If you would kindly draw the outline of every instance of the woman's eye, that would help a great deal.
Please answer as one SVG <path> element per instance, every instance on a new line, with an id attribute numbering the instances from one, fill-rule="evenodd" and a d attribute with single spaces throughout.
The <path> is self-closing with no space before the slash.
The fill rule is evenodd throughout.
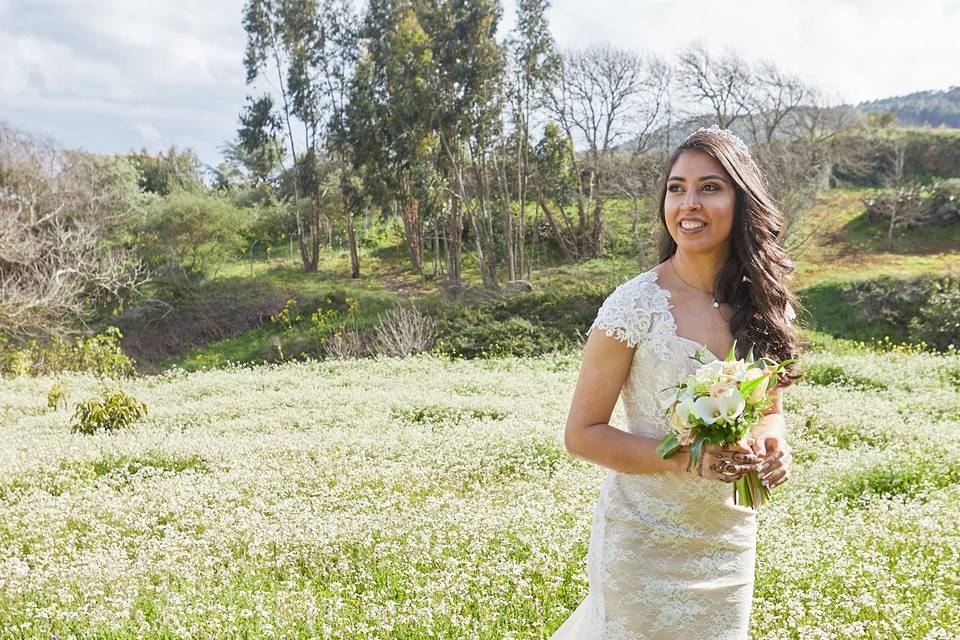
<path id="1" fill-rule="evenodd" d="M 716 191 L 720 188 L 715 184 L 709 183 L 703 186 L 703 190 Z M 668 186 L 668 192 L 677 192 L 681 190 L 680 185 L 675 184 Z M 710 187 L 710 189 L 706 188 Z"/>

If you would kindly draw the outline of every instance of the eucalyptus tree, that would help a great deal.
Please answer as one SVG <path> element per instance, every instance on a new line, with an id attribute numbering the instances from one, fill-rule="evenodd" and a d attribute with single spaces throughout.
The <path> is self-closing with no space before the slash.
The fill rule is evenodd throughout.
<path id="1" fill-rule="evenodd" d="M 244 61 L 247 85 L 252 84 L 261 79 L 271 85 L 280 98 L 280 104 L 275 107 L 273 97 L 268 93 L 257 99 L 248 96 L 248 105 L 241 119 L 240 140 L 262 142 L 269 138 L 276 139 L 283 134 L 292 162 L 292 185 L 298 234 L 298 246 L 304 272 L 316 272 L 319 252 L 319 207 L 313 205 L 306 225 L 303 216 L 303 177 L 307 170 L 304 155 L 311 144 L 312 114 L 302 112 L 302 96 L 299 110 L 294 104 L 294 98 L 290 85 L 297 83 L 296 76 L 301 70 L 296 67 L 294 47 L 299 37 L 289 29 L 289 3 L 284 0 L 248 0 L 244 8 L 243 25 L 247 35 L 247 45 Z M 305 140 L 301 141 L 294 132 L 295 128 L 305 131 Z M 307 225 L 311 233 L 312 242 L 308 248 L 306 241 Z M 247 151 L 252 153 L 256 147 L 248 146 Z"/>
<path id="2" fill-rule="evenodd" d="M 498 0 L 458 0 L 451 2 L 440 1 L 423 17 L 431 32 L 436 74 L 433 79 L 435 126 L 454 191 L 465 214 L 475 243 L 475 253 L 484 286 L 495 287 L 498 283 L 498 227 L 510 219 L 510 196 L 508 191 L 497 187 L 495 170 L 497 147 L 502 134 L 503 88 L 506 57 L 504 48 L 496 39 L 497 24 L 502 14 Z"/>
<path id="3" fill-rule="evenodd" d="M 546 92 L 559 71 L 560 59 L 546 19 L 546 12 L 550 5 L 549 0 L 517 0 L 517 24 L 509 42 L 510 62 L 509 102 L 515 134 L 515 158 L 514 165 L 518 206 L 519 211 L 515 237 L 512 221 L 512 214 L 508 213 L 506 221 L 507 262 L 509 279 L 514 280 L 528 268 L 525 259 L 525 214 L 531 168 L 530 163 L 530 134 L 531 120 L 536 110 L 543 105 Z"/>
<path id="4" fill-rule="evenodd" d="M 343 159 L 341 134 L 344 108 L 356 41 L 356 27 L 351 4 L 343 0 L 248 0 L 244 10 L 243 24 L 248 36 L 245 63 L 248 85 L 260 79 L 270 84 L 280 103 L 275 106 L 270 93 L 258 99 L 249 98 L 249 104 L 241 119 L 240 139 L 249 153 L 271 148 L 282 158 L 284 153 L 277 139 L 282 136 L 292 160 L 291 191 L 294 198 L 301 258 L 305 272 L 316 272 L 319 255 L 321 226 L 331 238 L 332 224 L 325 214 L 321 203 L 330 189 L 331 166 L 330 155 Z M 352 263 L 357 276 L 359 267 L 352 231 L 352 220 L 348 211 Z M 305 239 L 308 234 L 311 240 L 308 247 Z"/>
<path id="5" fill-rule="evenodd" d="M 371 199 L 385 209 L 396 207 L 403 221 L 405 241 L 414 272 L 422 275 L 422 208 L 429 203 L 436 188 L 436 173 L 434 169 L 438 147 L 432 124 L 435 106 L 432 91 L 435 68 L 431 38 L 421 23 L 418 8 L 424 3 L 412 0 L 371 0 L 359 28 L 361 49 L 346 105 L 345 134 L 350 145 L 353 164 L 362 175 L 364 187 Z"/>

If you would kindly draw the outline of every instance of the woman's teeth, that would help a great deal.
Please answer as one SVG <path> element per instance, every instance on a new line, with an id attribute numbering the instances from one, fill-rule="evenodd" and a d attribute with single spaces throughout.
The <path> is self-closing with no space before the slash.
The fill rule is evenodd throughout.
<path id="1" fill-rule="evenodd" d="M 696 230 L 706 226 L 706 223 L 690 221 L 682 221 L 680 225 L 682 229 L 687 230 Z"/>

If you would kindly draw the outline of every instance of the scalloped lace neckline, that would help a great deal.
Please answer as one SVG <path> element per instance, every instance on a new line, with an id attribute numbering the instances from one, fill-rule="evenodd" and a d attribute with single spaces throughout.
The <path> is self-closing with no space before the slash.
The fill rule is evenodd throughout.
<path id="1" fill-rule="evenodd" d="M 654 269 L 650 269 L 647 273 L 652 274 L 651 282 L 665 296 L 665 309 L 669 317 L 670 333 L 673 337 L 704 348 L 709 354 L 714 356 L 718 360 L 724 360 L 718 356 L 706 345 L 695 340 L 682 336 L 677 333 L 677 326 L 675 318 L 671 310 L 674 305 L 669 302 L 672 298 L 672 292 L 659 285 L 658 279 L 659 273 Z"/>

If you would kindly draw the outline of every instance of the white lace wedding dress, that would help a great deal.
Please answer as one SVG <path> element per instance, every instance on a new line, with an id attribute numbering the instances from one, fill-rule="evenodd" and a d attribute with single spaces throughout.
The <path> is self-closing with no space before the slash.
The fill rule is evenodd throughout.
<path id="1" fill-rule="evenodd" d="M 630 474 L 608 470 L 594 513 L 587 557 L 588 596 L 553 635 L 550 640 L 741 640 L 747 638 L 754 580 L 756 517 L 753 509 L 734 505 L 731 485 L 700 478 L 689 472 Z M 662 414 L 659 392 L 693 371 L 699 364 L 690 358 L 700 344 L 677 335 L 669 292 L 657 284 L 657 271 L 649 270 L 623 283 L 604 301 L 590 330 L 599 328 L 636 348 L 622 394 L 629 432 L 659 440 L 669 428 Z"/>

